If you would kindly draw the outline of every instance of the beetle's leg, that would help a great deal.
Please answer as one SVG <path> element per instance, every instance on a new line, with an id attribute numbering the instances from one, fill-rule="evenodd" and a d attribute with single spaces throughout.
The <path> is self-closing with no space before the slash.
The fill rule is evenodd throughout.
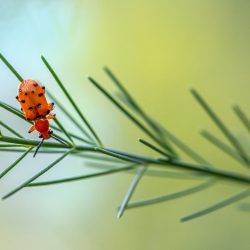
<path id="1" fill-rule="evenodd" d="M 50 111 L 54 109 L 54 103 L 53 102 L 48 104 L 48 108 Z"/>
<path id="2" fill-rule="evenodd" d="M 50 114 L 46 117 L 46 118 L 50 120 L 55 118 L 56 115 L 52 113 Z"/>
<path id="3" fill-rule="evenodd" d="M 29 133 L 30 133 L 36 130 L 35 125 L 32 125 L 28 132 Z"/>

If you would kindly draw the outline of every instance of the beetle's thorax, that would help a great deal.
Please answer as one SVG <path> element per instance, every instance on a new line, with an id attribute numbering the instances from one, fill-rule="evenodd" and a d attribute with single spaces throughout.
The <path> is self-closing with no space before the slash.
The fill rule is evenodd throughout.
<path id="1" fill-rule="evenodd" d="M 51 131 L 49 127 L 49 121 L 45 118 L 46 119 L 42 118 L 39 118 L 34 121 L 34 124 L 36 129 L 40 134 L 39 138 L 40 137 L 45 139 L 49 139 L 51 136 Z"/>

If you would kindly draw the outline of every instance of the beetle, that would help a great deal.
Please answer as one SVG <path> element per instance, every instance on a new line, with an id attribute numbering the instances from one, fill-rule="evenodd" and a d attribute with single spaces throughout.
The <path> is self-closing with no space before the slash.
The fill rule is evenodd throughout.
<path id="1" fill-rule="evenodd" d="M 21 104 L 21 110 L 23 113 L 26 120 L 33 121 L 33 125 L 31 127 L 28 132 L 30 133 L 36 130 L 39 132 L 39 138 L 42 138 L 42 141 L 38 145 L 34 154 L 34 158 L 42 144 L 44 140 L 49 139 L 53 133 L 49 125 L 49 121 L 56 116 L 50 112 L 54 109 L 54 103 L 48 103 L 46 98 L 45 87 L 41 86 L 37 81 L 30 79 L 21 81 L 18 87 L 18 94 L 16 97 L 17 101 Z M 57 139 L 59 141 L 62 143 L 61 141 Z"/>
<path id="2" fill-rule="evenodd" d="M 54 109 L 54 103 L 48 103 L 46 98 L 45 91 L 45 87 L 42 87 L 37 81 L 30 79 L 24 80 L 19 84 L 18 89 L 18 94 L 16 97 L 21 106 L 21 110 L 23 113 L 25 118 L 30 121 L 34 121 L 34 125 L 29 129 L 29 133 L 30 133 L 36 130 L 39 132 L 39 137 L 44 139 L 48 139 L 51 137 L 52 131 L 49 127 L 49 119 L 53 119 L 56 115 L 49 112 Z"/>

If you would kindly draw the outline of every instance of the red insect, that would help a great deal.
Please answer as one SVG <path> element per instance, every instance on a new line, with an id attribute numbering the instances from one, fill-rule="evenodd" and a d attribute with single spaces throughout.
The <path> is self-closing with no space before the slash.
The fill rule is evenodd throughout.
<path id="1" fill-rule="evenodd" d="M 39 137 L 44 139 L 48 139 L 51 137 L 52 131 L 49 127 L 48 119 L 52 119 L 56 116 L 53 114 L 49 114 L 54 107 L 54 103 L 48 103 L 45 94 L 45 88 L 40 85 L 34 80 L 24 80 L 19 84 L 18 89 L 18 95 L 16 98 L 21 105 L 21 109 L 24 115 L 27 120 L 34 121 L 34 125 L 30 128 L 29 133 L 30 133 L 36 130 L 39 132 Z"/>
<path id="2" fill-rule="evenodd" d="M 28 79 L 30 80 L 24 80 L 19 84 L 18 89 L 18 94 L 16 98 L 21 105 L 21 109 L 26 119 L 34 122 L 34 123 L 28 132 L 30 133 L 36 130 L 39 132 L 39 138 L 43 138 L 37 149 L 35 155 L 41 145 L 45 139 L 49 139 L 53 132 L 49 126 L 49 120 L 54 118 L 55 114 L 50 113 L 54 107 L 54 103 L 48 103 L 45 94 L 45 88 L 40 85 L 34 80 Z"/>

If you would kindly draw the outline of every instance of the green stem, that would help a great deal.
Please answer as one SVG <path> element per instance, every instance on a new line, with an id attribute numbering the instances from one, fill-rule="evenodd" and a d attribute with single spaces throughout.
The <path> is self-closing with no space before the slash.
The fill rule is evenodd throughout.
<path id="1" fill-rule="evenodd" d="M 30 184 L 32 182 L 38 178 L 49 170 L 54 166 L 57 164 L 67 156 L 73 149 L 70 150 L 65 153 L 60 157 L 52 163 L 49 166 L 42 170 L 31 178 L 26 181 L 22 184 L 9 193 L 5 195 L 2 199 L 5 199 L 11 196 L 19 191 Z"/>
<path id="2" fill-rule="evenodd" d="M 133 180 L 130 185 L 128 190 L 122 202 L 121 206 L 120 206 L 117 214 L 117 218 L 120 219 L 123 215 L 127 206 L 127 205 L 133 194 L 140 180 L 144 174 L 147 169 L 147 167 L 143 166 L 139 167 L 138 166 L 138 170 Z"/>
<path id="3" fill-rule="evenodd" d="M 93 140 L 91 137 L 83 128 L 79 123 L 64 106 L 47 90 L 47 93 L 48 95 L 56 104 L 64 113 L 69 119 L 69 120 L 73 122 L 78 129 L 87 137 L 88 137 L 89 141 L 90 140 L 92 141 L 90 142 L 86 140 L 85 141 L 90 144 L 93 144 L 94 141 Z"/>
<path id="4" fill-rule="evenodd" d="M 26 146 L 37 146 L 37 144 L 41 141 L 36 140 L 32 140 L 20 138 L 16 138 L 5 136 L 4 136 L 0 134 L 0 141 L 11 143 L 18 144 Z M 51 142 L 44 142 L 43 144 L 43 148 L 63 148 L 68 149 L 73 147 L 71 145 L 67 146 L 63 144 Z M 95 152 L 95 151 L 94 147 L 86 146 L 76 146 L 78 147 L 74 147 L 78 150 L 87 151 L 91 151 Z"/>
<path id="5" fill-rule="evenodd" d="M 106 96 L 116 107 L 120 110 L 134 123 L 143 131 L 156 142 L 164 149 L 165 149 L 165 145 L 163 144 L 161 140 L 157 139 L 159 138 L 157 137 L 137 119 L 124 107 L 112 96 L 99 84 L 93 79 L 94 78 L 88 77 L 89 81 Z"/>
<path id="6" fill-rule="evenodd" d="M 0 144 L 0 151 L 3 151 L 1 150 L 7 148 L 20 147 L 25 148 L 26 146 L 18 144 L 10 144 L 6 143 L 8 144 Z M 10 150 L 12 150 L 11 148 Z"/>
<path id="7" fill-rule="evenodd" d="M 157 147 L 150 143 L 142 139 L 139 139 L 139 143 L 140 142 L 151 149 L 159 153 L 167 158 L 171 158 L 171 155 L 168 154 L 163 151 Z"/>
<path id="8" fill-rule="evenodd" d="M 132 157 L 134 156 L 128 154 L 126 155 L 121 154 L 113 152 L 107 149 L 101 148 L 96 147 L 95 150 L 98 152 L 100 152 L 106 155 L 107 155 L 120 159 L 127 161 L 139 163 L 143 163 L 144 162 L 140 160 L 136 157 Z"/>
<path id="9" fill-rule="evenodd" d="M 0 179 L 4 176 L 16 166 L 26 155 L 32 151 L 33 147 L 31 147 L 27 149 L 16 161 L 7 168 L 1 173 L 0 174 Z"/>
<path id="10" fill-rule="evenodd" d="M 103 145 L 102 144 L 98 136 L 95 131 L 92 127 L 88 121 L 82 113 L 78 107 L 75 102 L 66 89 L 57 75 L 53 69 L 47 61 L 42 55 L 41 58 L 44 63 L 62 90 L 74 108 L 79 116 L 86 125 L 99 144 L 99 145 Z"/>
<path id="11" fill-rule="evenodd" d="M 37 182 L 29 184 L 28 186 L 30 187 L 34 187 L 47 185 L 51 185 L 65 183 L 75 181 L 79 181 L 85 179 L 102 176 L 104 175 L 113 174 L 118 172 L 130 170 L 134 168 L 139 164 L 133 164 L 123 167 L 119 167 L 111 169 L 106 170 L 104 171 L 91 174 L 77 176 L 75 177 L 66 178 L 55 180 L 41 182 Z"/>
<path id="12" fill-rule="evenodd" d="M 118 88 L 123 95 L 124 98 L 122 98 L 123 102 L 125 101 L 140 117 L 148 124 L 148 126 L 152 128 L 158 137 L 162 142 L 163 145 L 165 145 L 165 149 L 168 151 L 170 151 L 173 156 L 177 157 L 177 155 L 176 153 L 168 142 L 169 141 L 164 140 L 164 136 L 163 138 L 162 135 L 161 131 L 157 125 L 143 110 L 138 104 L 135 100 L 129 93 L 123 85 L 108 67 L 104 67 L 103 69 L 112 81 Z"/>
<path id="13" fill-rule="evenodd" d="M 70 135 L 69 135 L 67 131 L 64 127 L 59 121 L 57 118 L 54 118 L 54 120 L 55 122 L 68 139 L 70 140 L 74 147 L 75 144 L 73 140 Z"/>
<path id="14" fill-rule="evenodd" d="M 156 158 L 144 156 L 131 153 L 121 151 L 121 150 L 112 149 L 108 148 L 104 149 L 109 152 L 114 154 L 113 156 L 115 157 L 117 155 L 126 157 L 134 159 L 136 162 L 148 164 L 151 163 L 155 164 L 159 163 L 159 160 Z M 109 155 L 112 156 L 112 155 L 113 154 Z"/>
<path id="15" fill-rule="evenodd" d="M 76 151 L 80 151 L 96 153 L 101 153 L 116 158 L 136 163 L 150 164 L 152 163 L 166 168 L 173 166 L 177 167 L 178 169 L 182 169 L 191 171 L 195 171 L 199 173 L 203 173 L 212 176 L 218 177 L 227 180 L 229 180 L 244 184 L 250 184 L 250 176 L 245 175 L 233 172 L 221 170 L 219 167 L 214 166 L 214 168 L 210 168 L 209 166 L 200 164 L 201 165 L 186 162 L 176 159 L 168 159 L 170 160 L 163 159 L 159 159 L 144 157 L 140 155 L 136 155 L 128 153 L 120 153 L 119 151 L 101 148 L 85 146 L 76 146 L 72 152 Z M 13 138 L 4 136 L 0 136 L 0 141 L 18 144 L 22 144 L 26 146 L 35 146 L 40 142 L 35 140 L 30 140 L 18 138 Z M 45 148 L 61 148 L 68 149 L 71 147 L 65 147 L 67 146 L 57 143 L 45 142 L 43 146 Z"/>
<path id="16" fill-rule="evenodd" d="M 196 90 L 192 89 L 191 88 L 191 92 L 195 98 L 207 113 L 221 131 L 238 152 L 239 154 L 246 163 L 249 167 L 250 166 L 250 162 L 248 156 L 242 146 L 222 121 L 211 108 L 208 104 Z"/>
<path id="17" fill-rule="evenodd" d="M 233 109 L 240 120 L 245 127 L 248 131 L 249 133 L 250 131 L 250 121 L 246 114 L 243 111 L 239 106 L 235 105 L 234 107 L 233 105 Z"/>
<path id="18" fill-rule="evenodd" d="M 183 152 L 188 156 L 198 163 L 208 165 L 210 165 L 210 163 L 206 160 L 190 147 L 178 138 L 171 132 L 165 128 L 164 128 L 160 125 L 159 125 L 162 130 L 162 131 L 169 140 L 175 145 Z"/>
<path id="19" fill-rule="evenodd" d="M 215 181 L 213 180 L 208 180 L 210 181 L 203 182 L 203 183 L 190 188 L 185 189 L 181 191 L 176 192 L 163 195 L 142 200 L 135 201 L 128 204 L 127 209 L 130 209 L 145 206 L 156 204 L 163 202 L 180 198 L 199 192 L 209 187 L 213 184 L 215 184 Z"/>
<path id="20" fill-rule="evenodd" d="M 177 168 L 195 171 L 202 173 L 204 173 L 208 175 L 220 178 L 227 180 L 236 181 L 234 182 L 245 184 L 250 184 L 250 176 L 248 176 L 241 174 L 233 172 L 227 171 L 222 170 L 218 168 L 207 168 L 207 166 L 200 165 L 196 165 L 191 163 L 189 163 L 182 161 L 173 159 L 168 162 L 166 162 L 167 165 L 176 166 Z"/>
<path id="21" fill-rule="evenodd" d="M 240 192 L 232 196 L 214 204 L 206 208 L 193 213 L 182 218 L 181 217 L 181 222 L 184 222 L 189 221 L 208 214 L 217 210 L 223 208 L 243 199 L 249 197 L 250 193 L 250 189 L 248 188 L 249 189 Z"/>
<path id="22" fill-rule="evenodd" d="M 247 162 L 243 161 L 239 154 L 233 149 L 223 142 L 216 137 L 208 131 L 204 130 L 200 132 L 202 136 L 213 144 L 225 153 L 239 162 L 245 165 L 246 163 Z"/>
<path id="23" fill-rule="evenodd" d="M 15 135 L 20 138 L 23 138 L 23 136 L 21 135 L 6 124 L 4 122 L 0 121 L 0 125 L 2 126 L 14 135 Z"/>
<path id="24" fill-rule="evenodd" d="M 0 58 L 4 63 L 11 71 L 17 78 L 20 82 L 24 80 L 23 79 L 14 68 L 7 60 L 0 52 Z"/>

